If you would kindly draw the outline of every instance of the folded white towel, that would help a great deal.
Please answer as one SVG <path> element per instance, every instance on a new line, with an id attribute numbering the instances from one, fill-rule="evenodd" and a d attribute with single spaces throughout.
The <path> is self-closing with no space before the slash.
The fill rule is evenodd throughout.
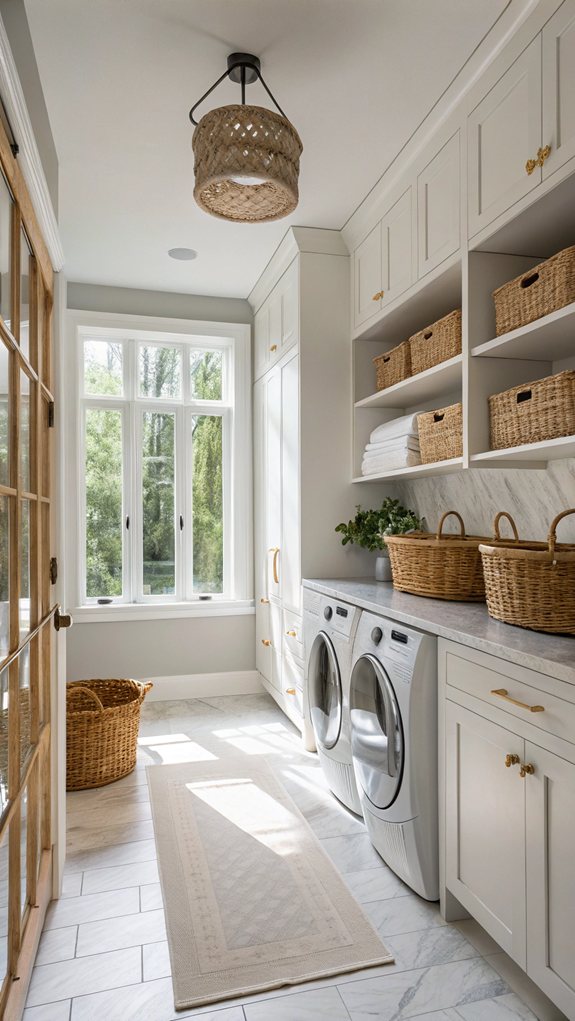
<path id="1" fill-rule="evenodd" d="M 382 424 L 372 431 L 369 442 L 373 443 L 398 437 L 407 435 L 418 436 L 417 421 L 417 412 Z"/>
<path id="2" fill-rule="evenodd" d="M 414 451 L 392 453 L 381 458 L 371 458 L 362 462 L 362 475 L 383 474 L 387 472 L 406 467 L 415 466 L 421 464 L 421 458 L 419 453 Z"/>
<path id="3" fill-rule="evenodd" d="M 401 449 L 419 450 L 419 438 L 411 435 L 407 435 L 402 437 L 394 438 L 384 441 L 366 444 L 365 453 L 369 454 Z"/>

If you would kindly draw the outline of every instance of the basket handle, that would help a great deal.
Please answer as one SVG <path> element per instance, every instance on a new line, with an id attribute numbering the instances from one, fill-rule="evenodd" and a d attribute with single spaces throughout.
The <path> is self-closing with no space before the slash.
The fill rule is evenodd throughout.
<path id="1" fill-rule="evenodd" d="M 506 518 L 511 526 L 513 533 L 513 537 L 514 541 L 519 542 L 519 537 L 517 527 L 510 513 L 501 510 L 495 517 L 493 526 L 494 530 L 494 540 L 501 541 L 499 525 L 501 519 Z"/>
<path id="2" fill-rule="evenodd" d="M 556 535 L 557 526 L 562 519 L 567 516 L 575 513 L 575 508 L 565 510 L 555 517 L 550 526 L 548 538 L 548 543 L 549 553 L 553 555 L 555 553 Z"/>
<path id="3" fill-rule="evenodd" d="M 88 687 L 81 685 L 74 685 L 71 687 L 67 688 L 67 699 L 77 693 L 81 693 L 89 696 L 95 704 L 99 712 L 104 712 L 104 707 L 98 696 Z"/>
<path id="4" fill-rule="evenodd" d="M 527 288 L 531 286 L 536 283 L 539 278 L 539 272 L 531 273 L 522 278 L 520 284 L 521 288 Z"/>
<path id="5" fill-rule="evenodd" d="M 153 687 L 154 686 L 152 682 L 147 682 L 143 684 L 143 691 L 144 697 Z"/>
<path id="6" fill-rule="evenodd" d="M 457 511 L 451 510 L 452 511 L 445 512 L 441 518 L 436 536 L 437 540 L 438 539 L 442 538 L 442 533 L 443 525 L 446 519 L 447 518 L 452 515 L 456 517 L 460 525 L 460 537 L 465 539 L 465 528 L 463 520 L 461 516 Z"/>

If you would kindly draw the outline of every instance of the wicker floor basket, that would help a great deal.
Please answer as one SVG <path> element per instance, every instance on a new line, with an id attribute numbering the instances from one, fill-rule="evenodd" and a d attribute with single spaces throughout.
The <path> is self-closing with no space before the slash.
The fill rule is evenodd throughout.
<path id="1" fill-rule="evenodd" d="M 575 434 L 575 371 L 567 370 L 558 374 L 512 388 L 502 393 L 489 396 L 490 434 L 491 449 L 501 449 Z"/>
<path id="2" fill-rule="evenodd" d="M 394 588 L 417 595 L 456 601 L 485 601 L 485 591 L 479 545 L 490 540 L 477 536 L 466 536 L 463 520 L 457 511 L 448 511 L 442 516 L 437 533 L 419 533 L 386 536 L 385 540 L 389 553 L 392 571 Z M 443 535 L 444 520 L 454 514 L 460 525 L 460 535 Z"/>
<path id="3" fill-rule="evenodd" d="M 152 684 L 126 679 L 95 679 L 67 683 L 67 770 L 66 787 L 68 791 L 104 786 L 130 773 L 135 769 L 141 706 L 147 692 L 152 688 Z"/>
<path id="4" fill-rule="evenodd" d="M 549 528 L 548 543 L 523 543 L 481 544 L 480 549 L 485 580 L 487 605 L 490 616 L 509 624 L 544 632 L 575 635 L 575 545 L 556 543 L 556 532 L 559 522 L 568 515 L 575 514 L 575 509 L 569 509 L 556 516 Z"/>
<path id="5" fill-rule="evenodd" d="M 373 359 L 376 370 L 376 386 L 378 391 L 389 387 L 408 378 L 411 374 L 410 349 L 409 341 L 405 341 L 389 351 Z"/>
<path id="6" fill-rule="evenodd" d="M 462 404 L 458 403 L 451 406 L 417 415 L 421 458 L 421 463 L 432 463 L 462 456 L 463 447 L 462 430 Z"/>
<path id="7" fill-rule="evenodd" d="M 563 250 L 526 273 L 503 285 L 493 292 L 496 322 L 496 335 L 499 336 L 527 324 L 575 301 L 575 245 Z"/>
<path id="8" fill-rule="evenodd" d="M 412 375 L 416 374 L 432 367 L 461 353 L 462 349 L 462 317 L 461 308 L 450 313 L 430 326 L 410 337 L 409 341 L 411 357 Z"/>

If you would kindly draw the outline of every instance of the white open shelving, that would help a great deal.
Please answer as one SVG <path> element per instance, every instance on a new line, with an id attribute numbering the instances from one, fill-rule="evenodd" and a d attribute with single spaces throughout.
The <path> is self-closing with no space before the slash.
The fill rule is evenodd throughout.
<path id="1" fill-rule="evenodd" d="M 462 356 L 461 354 L 356 402 L 355 408 L 403 408 L 427 402 L 455 389 L 461 385 L 462 371 Z"/>
<path id="2" fill-rule="evenodd" d="M 527 325 L 478 345 L 472 349 L 472 356 L 482 357 L 507 358 L 559 360 L 575 356 L 575 302 Z"/>
<path id="3" fill-rule="evenodd" d="M 439 462 L 424 464 L 392 470 L 386 473 L 380 474 L 361 476 L 352 479 L 353 483 L 385 481 L 419 478 L 429 476 L 435 476 L 448 474 L 462 469 L 463 465 L 463 458 L 455 458 Z"/>
<path id="4" fill-rule="evenodd" d="M 550 460 L 570 458 L 575 458 L 575 436 L 569 436 L 497 450 L 488 450 L 470 456 L 471 463 L 481 467 L 526 467 L 530 465 L 541 468 Z"/>

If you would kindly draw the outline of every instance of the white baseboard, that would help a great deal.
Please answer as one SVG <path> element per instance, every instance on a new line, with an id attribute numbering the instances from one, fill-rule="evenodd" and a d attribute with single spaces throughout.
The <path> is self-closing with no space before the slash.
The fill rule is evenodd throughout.
<path id="1" fill-rule="evenodd" d="M 144 681 L 152 681 L 154 686 L 147 696 L 148 700 L 155 701 L 200 698 L 227 695 L 239 695 L 257 693 L 261 693 L 263 689 L 258 671 L 254 670 L 203 674 L 140 678 Z"/>

